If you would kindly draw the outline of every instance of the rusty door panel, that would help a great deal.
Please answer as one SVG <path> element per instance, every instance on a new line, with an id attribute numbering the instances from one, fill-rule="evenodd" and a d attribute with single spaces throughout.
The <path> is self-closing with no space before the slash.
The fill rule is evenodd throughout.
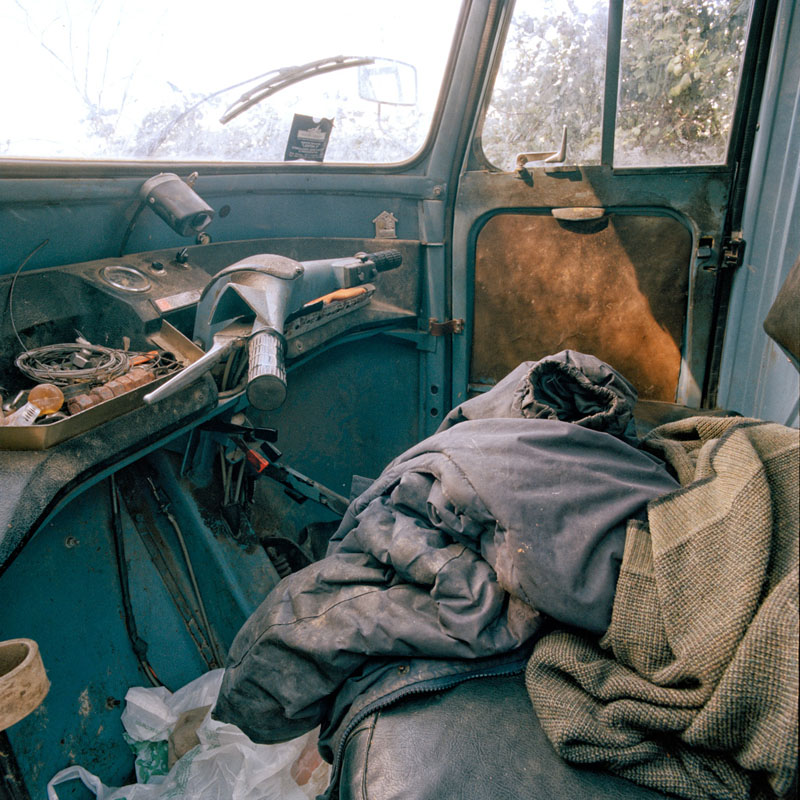
<path id="1" fill-rule="evenodd" d="M 589 234 L 566 229 L 549 215 L 505 213 L 490 218 L 477 237 L 475 261 L 475 293 L 470 382 L 496 381 L 522 361 L 534 360 L 567 348 L 594 354 L 619 370 L 635 385 L 642 399 L 675 400 L 681 361 L 681 344 L 686 314 L 692 235 L 675 217 L 613 214 L 604 229 Z"/>

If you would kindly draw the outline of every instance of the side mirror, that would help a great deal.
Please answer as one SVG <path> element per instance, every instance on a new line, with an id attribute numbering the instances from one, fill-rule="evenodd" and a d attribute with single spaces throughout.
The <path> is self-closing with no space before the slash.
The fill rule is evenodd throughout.
<path id="1" fill-rule="evenodd" d="M 410 64 L 389 59 L 375 58 L 371 63 L 358 66 L 358 82 L 360 98 L 368 101 L 386 105 L 413 106 L 417 104 L 417 79 L 416 68 Z"/>

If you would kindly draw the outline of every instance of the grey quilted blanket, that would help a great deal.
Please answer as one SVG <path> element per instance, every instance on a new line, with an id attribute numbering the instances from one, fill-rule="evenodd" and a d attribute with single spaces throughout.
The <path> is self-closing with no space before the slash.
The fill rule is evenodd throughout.
<path id="1" fill-rule="evenodd" d="M 406 658 L 470 660 L 507 653 L 525 644 L 537 630 L 540 613 L 599 633 L 607 628 L 628 518 L 642 517 L 647 501 L 677 487 L 661 462 L 624 441 L 636 392 L 608 366 L 588 356 L 566 352 L 544 365 L 524 364 L 502 386 L 461 406 L 460 416 L 389 464 L 380 477 L 351 504 L 325 558 L 282 580 L 242 628 L 232 646 L 214 716 L 239 725 L 254 741 L 267 742 L 291 738 L 319 724 L 342 683 L 373 659 Z"/>

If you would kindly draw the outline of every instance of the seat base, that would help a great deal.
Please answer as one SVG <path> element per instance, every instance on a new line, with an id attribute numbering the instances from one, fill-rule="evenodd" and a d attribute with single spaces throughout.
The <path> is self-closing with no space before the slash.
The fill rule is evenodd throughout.
<path id="1" fill-rule="evenodd" d="M 559 757 L 541 729 L 525 689 L 523 674 L 468 680 L 445 692 L 413 696 L 367 717 L 349 734 L 343 758 L 339 790 L 340 800 L 524 800 L 574 800 L 579 797 L 601 800 L 656 800 L 667 796 L 606 773 L 573 767 Z"/>

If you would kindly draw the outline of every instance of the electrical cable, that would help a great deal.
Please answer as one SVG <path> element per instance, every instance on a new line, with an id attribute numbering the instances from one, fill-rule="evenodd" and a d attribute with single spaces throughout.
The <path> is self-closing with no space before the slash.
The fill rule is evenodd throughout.
<path id="1" fill-rule="evenodd" d="M 220 467 L 223 491 L 223 506 L 227 504 L 227 500 L 229 493 L 230 478 L 229 471 L 225 455 L 224 447 L 220 444 L 219 447 Z"/>
<path id="2" fill-rule="evenodd" d="M 8 301 L 9 317 L 13 331 L 23 351 L 27 350 L 18 332 L 14 321 L 13 310 L 13 293 L 17 279 L 21 271 L 30 260 L 38 251 L 49 243 L 49 239 L 44 239 L 41 243 L 34 248 L 21 262 L 14 275 L 9 290 Z"/>
<path id="3" fill-rule="evenodd" d="M 243 348 L 235 347 L 227 358 L 220 385 L 220 389 L 218 393 L 219 399 L 223 400 L 240 394 L 246 390 L 246 383 L 242 381 L 244 372 L 248 364 L 248 359 L 244 353 Z M 232 381 L 229 379 L 232 371 L 234 376 Z M 229 389 L 229 380 L 232 385 Z"/>
<path id="4" fill-rule="evenodd" d="M 148 643 L 139 636 L 132 607 L 128 573 L 124 542 L 119 497 L 113 474 L 109 479 L 112 513 L 112 528 L 119 581 L 120 585 L 125 625 L 132 648 L 140 667 L 152 685 L 157 687 L 164 685 L 147 659 Z"/>
<path id="5" fill-rule="evenodd" d="M 151 352 L 130 352 L 123 350 L 85 343 L 54 344 L 23 351 L 15 360 L 16 366 L 28 377 L 37 382 L 46 382 L 62 387 L 80 383 L 104 383 L 128 371 L 132 363 L 139 359 L 147 363 L 157 376 L 176 370 L 180 366 L 172 353 L 160 352 L 154 357 Z M 96 362 L 89 367 L 78 367 L 73 360 L 77 354 L 86 360 L 94 358 Z"/>
<path id="6" fill-rule="evenodd" d="M 238 389 L 242 380 L 244 372 L 248 365 L 248 359 L 243 355 L 240 360 L 233 380 L 234 389 Z"/>
<path id="7" fill-rule="evenodd" d="M 91 381 L 96 382 L 105 382 L 128 371 L 129 367 L 129 357 L 125 351 L 95 345 L 77 344 L 57 344 L 26 350 L 15 359 L 15 365 L 28 377 L 37 382 L 46 382 L 61 386 Z M 85 354 L 97 358 L 100 362 L 90 367 L 82 368 L 75 365 L 73 357 Z"/>
<path id="8" fill-rule="evenodd" d="M 241 465 L 239 470 L 235 488 L 233 498 L 233 503 L 238 503 L 240 498 L 242 485 L 247 466 L 246 459 L 242 457 L 241 461 Z"/>
<path id="9" fill-rule="evenodd" d="M 122 258 L 129 239 L 138 221 L 138 219 L 147 204 L 144 199 L 140 200 L 123 236 L 120 246 L 118 256 Z"/>
<path id="10" fill-rule="evenodd" d="M 170 523 L 175 532 L 186 565 L 189 578 L 196 599 L 199 612 L 213 656 L 219 667 L 224 666 L 224 660 L 220 652 L 216 637 L 210 625 L 200 590 L 182 531 L 175 517 L 169 507 L 169 503 L 162 498 L 153 480 L 149 476 L 147 480 L 161 511 Z"/>
<path id="11" fill-rule="evenodd" d="M 228 356 L 226 360 L 224 369 L 222 377 L 220 381 L 220 390 L 227 390 L 228 387 L 227 384 L 231 368 L 236 350 L 234 349 Z"/>
<path id="12" fill-rule="evenodd" d="M 218 391 L 218 400 L 227 400 L 231 398 L 239 395 L 243 393 L 246 388 L 246 384 L 240 383 L 233 388 L 226 391 Z"/>

